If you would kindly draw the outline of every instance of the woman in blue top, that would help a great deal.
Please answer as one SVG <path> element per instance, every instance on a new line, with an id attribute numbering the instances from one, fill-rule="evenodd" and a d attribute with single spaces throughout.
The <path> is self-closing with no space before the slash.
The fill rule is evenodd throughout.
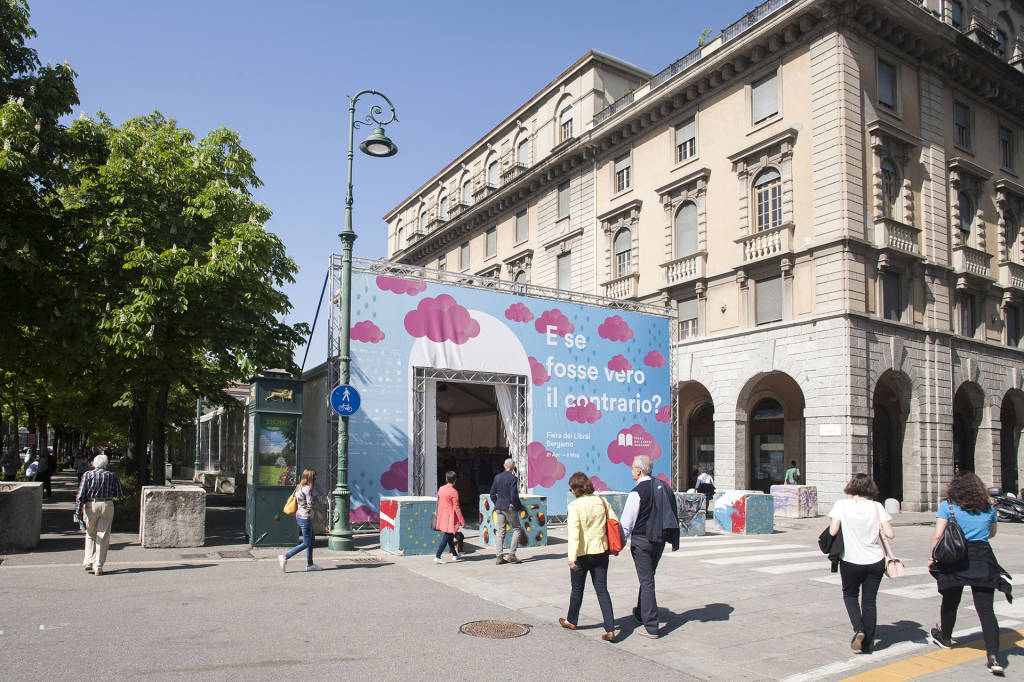
<path id="1" fill-rule="evenodd" d="M 932 546 L 933 551 L 943 534 L 951 515 L 955 517 L 967 541 L 967 558 L 954 564 L 941 564 L 929 559 L 929 570 L 937 582 L 937 588 L 942 596 L 939 627 L 931 629 L 931 639 L 938 646 L 949 649 L 952 645 L 952 634 L 964 585 L 971 585 L 975 607 L 982 627 L 987 654 L 987 668 L 994 674 L 1002 676 L 1004 670 L 998 660 L 999 642 L 999 628 L 993 609 L 994 591 L 998 589 L 1006 594 L 1008 601 L 1012 599 L 1009 577 L 999 565 L 988 541 L 996 534 L 997 517 L 982 480 L 972 472 L 963 472 L 954 478 L 947 491 L 947 497 L 939 506 Z"/>

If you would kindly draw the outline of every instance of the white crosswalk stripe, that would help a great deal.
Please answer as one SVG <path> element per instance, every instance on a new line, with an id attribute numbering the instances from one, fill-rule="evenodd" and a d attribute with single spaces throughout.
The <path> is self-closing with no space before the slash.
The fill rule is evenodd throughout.
<path id="1" fill-rule="evenodd" d="M 665 553 L 663 557 L 686 558 L 691 558 L 710 555 L 715 556 L 723 554 L 730 554 L 754 552 L 774 551 L 782 549 L 805 549 L 804 545 L 784 544 L 772 545 L 760 546 L 755 548 L 749 547 L 724 547 L 704 548 L 693 550 L 670 552 Z"/>
<path id="2" fill-rule="evenodd" d="M 756 556 L 733 556 L 716 559 L 702 559 L 703 562 L 714 565 L 730 565 L 754 563 L 758 563 L 783 559 L 804 558 L 815 556 L 821 556 L 820 552 L 816 550 L 773 553 Z M 820 568 L 823 564 L 819 561 L 816 565 Z"/>
<path id="3" fill-rule="evenodd" d="M 923 575 L 928 575 L 927 567 L 923 566 L 905 566 L 905 577 L 911 577 Z M 829 575 L 813 578 L 815 581 L 837 585 L 841 585 L 841 577 L 839 573 L 830 574 Z"/>
<path id="4" fill-rule="evenodd" d="M 786 564 L 779 566 L 757 567 L 751 569 L 759 572 L 778 575 L 782 574 L 816 570 L 820 571 L 828 566 L 822 562 L 820 561 L 791 564 Z"/>

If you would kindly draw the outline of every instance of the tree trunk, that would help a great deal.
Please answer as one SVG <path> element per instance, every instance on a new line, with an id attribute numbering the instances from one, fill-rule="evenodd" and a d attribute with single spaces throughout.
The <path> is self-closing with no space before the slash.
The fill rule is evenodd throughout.
<path id="1" fill-rule="evenodd" d="M 29 441 L 28 446 L 33 453 L 38 452 L 38 443 L 36 431 L 36 418 L 35 407 L 30 403 L 26 404 L 27 418 L 27 426 Z"/>
<path id="2" fill-rule="evenodd" d="M 148 471 L 146 453 L 146 447 L 148 439 L 148 401 L 141 397 L 136 395 L 131 408 L 129 442 L 129 451 L 128 456 L 133 469 L 136 473 L 139 488 L 148 484 Z"/>
<path id="3" fill-rule="evenodd" d="M 49 470 L 51 474 L 55 472 L 57 467 L 55 451 L 52 457 L 49 449 L 47 415 L 40 413 L 37 417 L 38 434 L 37 441 L 39 444 L 39 452 L 48 458 Z"/>
<path id="4" fill-rule="evenodd" d="M 169 382 L 165 380 L 160 382 L 154 406 L 153 422 L 152 449 L 152 469 L 154 485 L 164 485 L 166 481 L 165 473 L 166 449 L 166 425 L 165 421 L 169 388 Z"/>

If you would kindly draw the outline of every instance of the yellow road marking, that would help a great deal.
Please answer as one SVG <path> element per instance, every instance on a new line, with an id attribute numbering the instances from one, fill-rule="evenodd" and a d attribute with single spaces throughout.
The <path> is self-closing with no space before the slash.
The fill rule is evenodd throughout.
<path id="1" fill-rule="evenodd" d="M 956 646 L 952 649 L 940 649 L 908 659 L 890 664 L 853 676 L 846 678 L 840 682 L 860 681 L 885 682 L 899 682 L 912 679 L 971 661 L 984 658 L 986 654 L 983 638 L 979 638 Z M 1016 630 L 1000 635 L 1000 651 L 1002 651 L 1024 645 L 1024 630 Z"/>

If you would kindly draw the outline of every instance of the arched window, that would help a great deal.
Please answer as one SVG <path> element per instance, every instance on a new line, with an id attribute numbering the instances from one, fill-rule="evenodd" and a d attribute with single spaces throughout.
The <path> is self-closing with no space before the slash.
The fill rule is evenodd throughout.
<path id="1" fill-rule="evenodd" d="M 886 158 L 881 162 L 882 190 L 882 211 L 884 216 L 888 218 L 896 218 L 896 213 L 897 203 L 899 195 L 899 177 L 895 166 L 890 159 Z"/>
<path id="2" fill-rule="evenodd" d="M 1006 252 L 1009 260 L 1019 263 L 1021 262 L 1021 252 L 1020 243 L 1021 226 L 1018 218 L 1014 213 L 1007 212 L 1006 219 Z"/>
<path id="3" fill-rule="evenodd" d="M 428 218 L 427 210 L 423 210 L 420 214 L 419 219 L 419 228 L 421 232 L 425 232 L 427 224 Z"/>
<path id="4" fill-rule="evenodd" d="M 692 202 L 686 202 L 677 211 L 675 217 L 675 257 L 680 258 L 695 253 L 698 249 L 698 214 L 696 205 Z"/>
<path id="5" fill-rule="evenodd" d="M 762 421 L 780 419 L 784 419 L 784 411 L 782 406 L 777 400 L 770 398 L 766 398 L 759 401 L 754 410 L 752 418 L 753 421 Z"/>
<path id="6" fill-rule="evenodd" d="M 573 109 L 571 104 L 563 109 L 560 114 L 559 137 L 559 142 L 561 142 L 572 137 L 573 135 Z"/>
<path id="7" fill-rule="evenodd" d="M 498 176 L 498 170 L 499 168 L 498 163 L 496 160 L 489 163 L 487 170 L 487 184 L 493 187 L 498 186 L 499 177 Z"/>
<path id="8" fill-rule="evenodd" d="M 756 209 L 756 231 L 761 231 L 780 226 L 782 222 L 782 200 L 781 177 L 779 172 L 772 167 L 761 172 L 754 181 L 754 198 Z"/>
<path id="9" fill-rule="evenodd" d="M 467 179 L 462 186 L 462 203 L 465 205 L 471 205 L 472 201 L 472 184 L 471 180 Z"/>
<path id="10" fill-rule="evenodd" d="M 1013 27 L 1009 19 L 1005 13 L 1001 13 L 997 20 L 996 34 L 997 48 L 997 52 L 1000 57 L 1004 59 L 1008 59 L 1013 56 L 1013 48 L 1008 37 L 1014 35 Z"/>
<path id="11" fill-rule="evenodd" d="M 524 134 L 522 138 L 519 142 L 517 148 L 517 163 L 526 167 L 529 163 L 529 138 Z"/>
<path id="12" fill-rule="evenodd" d="M 614 236 L 613 247 L 615 267 L 615 277 L 621 277 L 632 273 L 632 242 L 631 231 L 627 228 L 623 228 Z"/>
<path id="13" fill-rule="evenodd" d="M 395 250 L 397 251 L 402 249 L 403 245 L 403 228 L 400 222 L 399 222 L 396 229 L 396 241 Z"/>
<path id="14" fill-rule="evenodd" d="M 439 202 L 438 217 L 442 220 L 447 220 L 449 211 L 449 200 L 447 195 L 442 195 Z"/>
<path id="15" fill-rule="evenodd" d="M 513 282 L 520 284 L 524 284 L 528 283 L 527 273 L 523 270 L 520 270 L 515 274 Z"/>
<path id="16" fill-rule="evenodd" d="M 972 201 L 966 192 L 959 190 L 958 195 L 959 223 L 959 229 L 965 242 L 969 240 L 973 222 L 973 216 L 974 210 Z"/>

